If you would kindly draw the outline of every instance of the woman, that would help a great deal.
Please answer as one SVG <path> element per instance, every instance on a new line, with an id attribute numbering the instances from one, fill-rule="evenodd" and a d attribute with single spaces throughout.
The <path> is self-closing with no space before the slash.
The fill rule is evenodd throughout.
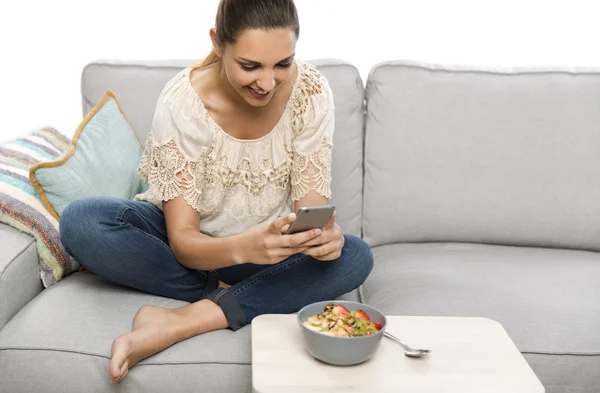
<path id="1" fill-rule="evenodd" d="M 111 281 L 151 293 L 191 302 L 178 310 L 144 305 L 135 315 L 132 332 L 118 337 L 113 341 L 110 371 L 114 383 L 119 383 L 136 362 L 187 338 L 218 329 L 239 329 L 263 313 L 291 313 L 312 302 L 335 298 L 358 287 L 370 273 L 373 263 L 371 251 L 362 240 L 342 233 L 333 216 L 324 228 L 290 235 L 284 234 L 300 207 L 327 204 L 330 193 L 331 156 L 334 114 L 332 93 L 324 77 L 313 66 L 293 59 L 300 26 L 293 0 L 221 0 L 214 28 L 209 31 L 214 50 L 201 64 L 183 70 L 168 83 L 159 97 L 151 129 L 138 172 L 150 188 L 132 201 L 98 197 L 75 201 L 63 213 L 60 224 L 62 242 L 71 254 L 85 267 Z"/>

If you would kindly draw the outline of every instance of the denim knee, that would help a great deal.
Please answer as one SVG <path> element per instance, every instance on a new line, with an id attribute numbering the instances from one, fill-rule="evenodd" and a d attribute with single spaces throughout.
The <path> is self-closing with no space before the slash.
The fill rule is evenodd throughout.
<path id="1" fill-rule="evenodd" d="M 59 231 L 61 240 L 66 249 L 71 255 L 70 246 L 73 245 L 77 238 L 82 232 L 80 214 L 86 203 L 81 200 L 76 200 L 72 202 L 65 208 L 60 216 L 59 225 Z"/>
<path id="2" fill-rule="evenodd" d="M 101 206 L 101 198 L 97 197 L 90 197 L 76 200 L 72 202 L 65 208 L 60 216 L 59 225 L 59 231 L 61 240 L 68 252 L 72 255 L 71 251 L 77 244 L 84 244 L 89 238 L 94 236 L 97 228 L 101 223 L 100 218 L 97 213 L 100 211 L 99 206 Z"/>
<path id="3" fill-rule="evenodd" d="M 348 264 L 347 268 L 350 270 L 348 276 L 352 281 L 353 289 L 363 284 L 373 269 L 374 261 L 372 252 L 369 246 L 361 239 L 353 235 L 345 235 L 345 243 L 342 252 L 343 263 Z"/>

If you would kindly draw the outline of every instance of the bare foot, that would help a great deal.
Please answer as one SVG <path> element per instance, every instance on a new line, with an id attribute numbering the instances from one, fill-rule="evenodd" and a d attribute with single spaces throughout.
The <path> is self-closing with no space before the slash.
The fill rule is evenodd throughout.
<path id="1" fill-rule="evenodd" d="M 134 319 L 132 332 L 118 337 L 114 341 L 112 345 L 112 354 L 109 369 L 114 384 L 120 383 L 127 374 L 129 368 L 133 366 L 138 362 L 179 342 L 199 334 L 228 327 L 228 323 L 220 306 L 209 300 L 204 299 L 177 309 L 169 309 L 146 305 L 140 308 Z"/>
<path id="2" fill-rule="evenodd" d="M 141 360 L 166 348 L 180 341 L 177 330 L 179 315 L 172 310 L 153 306 L 143 306 L 137 313 L 133 322 L 133 332 L 119 336 L 113 342 L 111 351 L 112 355 L 109 368 L 113 384 L 119 384 L 128 373 L 128 369 Z"/>

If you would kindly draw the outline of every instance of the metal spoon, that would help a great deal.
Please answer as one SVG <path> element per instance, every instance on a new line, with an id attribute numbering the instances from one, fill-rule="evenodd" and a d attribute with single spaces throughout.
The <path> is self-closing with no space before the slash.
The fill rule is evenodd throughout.
<path id="1" fill-rule="evenodd" d="M 419 358 L 424 356 L 431 352 L 427 349 L 414 349 L 404 343 L 399 339 L 386 331 L 384 331 L 383 335 L 391 340 L 396 342 L 403 346 L 405 351 L 404 352 L 406 356 L 410 357 Z"/>

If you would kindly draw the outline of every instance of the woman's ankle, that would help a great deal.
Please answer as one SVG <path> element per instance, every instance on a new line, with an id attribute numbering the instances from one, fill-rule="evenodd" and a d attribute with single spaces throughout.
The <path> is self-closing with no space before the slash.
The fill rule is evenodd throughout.
<path id="1" fill-rule="evenodd" d="M 186 339 L 197 335 L 216 330 L 224 329 L 228 327 L 228 322 L 220 306 L 207 299 L 205 299 L 174 310 L 173 311 L 179 320 L 180 328 L 178 334 Z"/>

